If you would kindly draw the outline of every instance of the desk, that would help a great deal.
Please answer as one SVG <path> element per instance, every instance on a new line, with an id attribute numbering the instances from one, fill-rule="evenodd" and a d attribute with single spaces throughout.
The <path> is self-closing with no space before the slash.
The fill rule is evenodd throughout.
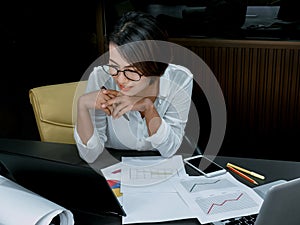
<path id="1" fill-rule="evenodd" d="M 37 160 L 45 159 L 68 164 L 75 166 L 88 166 L 79 156 L 75 145 L 50 143 L 45 143 L 37 141 L 32 141 L 8 139 L 0 139 L 0 160 L 8 164 L 8 170 L 9 168 L 9 163 L 7 159 L 11 155 L 22 155 L 37 158 Z M 246 168 L 252 169 L 257 172 L 266 176 L 266 180 L 259 183 L 262 184 L 281 179 L 289 180 L 300 177 L 300 162 L 282 161 L 243 158 L 219 156 L 214 160 L 224 167 L 228 161 Z M 116 216 L 96 214 L 92 212 L 83 212 L 79 210 L 72 211 L 74 215 L 76 225 L 84 225 L 121 224 L 121 218 Z M 171 225 L 180 224 L 199 224 L 198 219 L 188 219 L 183 221 L 173 221 L 162 223 Z M 253 188 L 250 184 L 238 177 L 236 178 Z M 91 204 L 94 199 L 91 197 Z M 85 194 L 88 199 L 88 193 Z M 134 154 L 134 152 L 130 152 L 130 154 Z M 52 190 L 46 190 L 50 192 Z"/>

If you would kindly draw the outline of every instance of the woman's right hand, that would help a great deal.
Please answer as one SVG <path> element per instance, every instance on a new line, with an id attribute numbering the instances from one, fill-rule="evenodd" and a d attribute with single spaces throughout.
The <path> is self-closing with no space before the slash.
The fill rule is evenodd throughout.
<path id="1" fill-rule="evenodd" d="M 101 89 L 101 90 L 88 93 L 84 94 L 85 95 L 80 96 L 78 103 L 79 104 L 78 107 L 82 109 L 96 109 L 101 110 L 107 114 L 107 115 L 111 115 L 113 110 L 113 107 L 111 106 L 106 106 L 105 102 L 106 103 L 109 100 L 116 97 L 116 95 L 110 94 L 109 95 L 105 89 Z"/>

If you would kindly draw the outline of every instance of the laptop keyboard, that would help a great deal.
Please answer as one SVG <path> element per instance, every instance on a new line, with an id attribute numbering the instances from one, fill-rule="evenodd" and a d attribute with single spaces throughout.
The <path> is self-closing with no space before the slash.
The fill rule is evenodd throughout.
<path id="1" fill-rule="evenodd" d="M 257 218 L 257 214 L 253 214 L 253 215 L 244 216 L 236 218 L 229 219 L 221 221 L 224 225 L 254 225 L 256 218 Z"/>

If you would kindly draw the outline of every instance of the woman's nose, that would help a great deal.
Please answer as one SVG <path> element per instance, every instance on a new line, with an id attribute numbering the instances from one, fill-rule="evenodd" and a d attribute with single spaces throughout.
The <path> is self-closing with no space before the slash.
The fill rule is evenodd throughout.
<path id="1" fill-rule="evenodd" d="M 127 82 L 128 80 L 124 74 L 123 72 L 119 72 L 118 76 L 117 77 L 118 82 L 121 83 Z"/>

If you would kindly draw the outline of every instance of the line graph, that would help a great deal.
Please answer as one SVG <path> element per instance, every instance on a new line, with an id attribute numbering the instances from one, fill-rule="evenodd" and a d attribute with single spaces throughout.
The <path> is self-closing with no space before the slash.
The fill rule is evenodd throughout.
<path id="1" fill-rule="evenodd" d="M 181 184 L 189 193 L 200 192 L 213 189 L 223 189 L 228 188 L 236 186 L 235 185 L 229 181 L 225 179 L 220 179 L 204 180 L 194 179 L 196 180 L 191 180 L 181 181 Z"/>
<path id="2" fill-rule="evenodd" d="M 227 199 L 225 200 L 220 204 L 213 203 L 207 212 L 207 214 L 209 214 L 215 205 L 216 206 L 222 206 L 227 202 L 232 201 L 236 201 L 240 199 L 243 194 L 242 192 L 237 198 L 233 199 Z"/>
<path id="3" fill-rule="evenodd" d="M 189 192 L 192 192 L 196 186 L 197 188 L 198 184 L 199 186 L 204 185 L 211 184 L 215 184 L 219 182 L 221 180 L 216 180 L 212 182 L 195 183 L 195 185 L 194 183 Z"/>
<path id="4" fill-rule="evenodd" d="M 236 217 L 250 213 L 251 214 L 257 214 L 264 200 L 251 188 L 237 181 L 230 173 L 226 173 L 226 174 L 209 178 L 204 176 L 181 178 L 174 183 L 177 191 L 194 212 L 201 224 L 209 224 L 214 221 L 221 221 L 225 219 Z"/>
<path id="5" fill-rule="evenodd" d="M 258 206 L 257 205 L 257 203 L 245 192 L 241 192 L 235 191 L 237 192 L 223 192 L 222 194 L 218 195 L 211 195 L 205 198 L 199 197 L 196 200 L 196 202 L 203 212 L 210 215 L 222 213 L 237 210 L 245 209 Z"/>

